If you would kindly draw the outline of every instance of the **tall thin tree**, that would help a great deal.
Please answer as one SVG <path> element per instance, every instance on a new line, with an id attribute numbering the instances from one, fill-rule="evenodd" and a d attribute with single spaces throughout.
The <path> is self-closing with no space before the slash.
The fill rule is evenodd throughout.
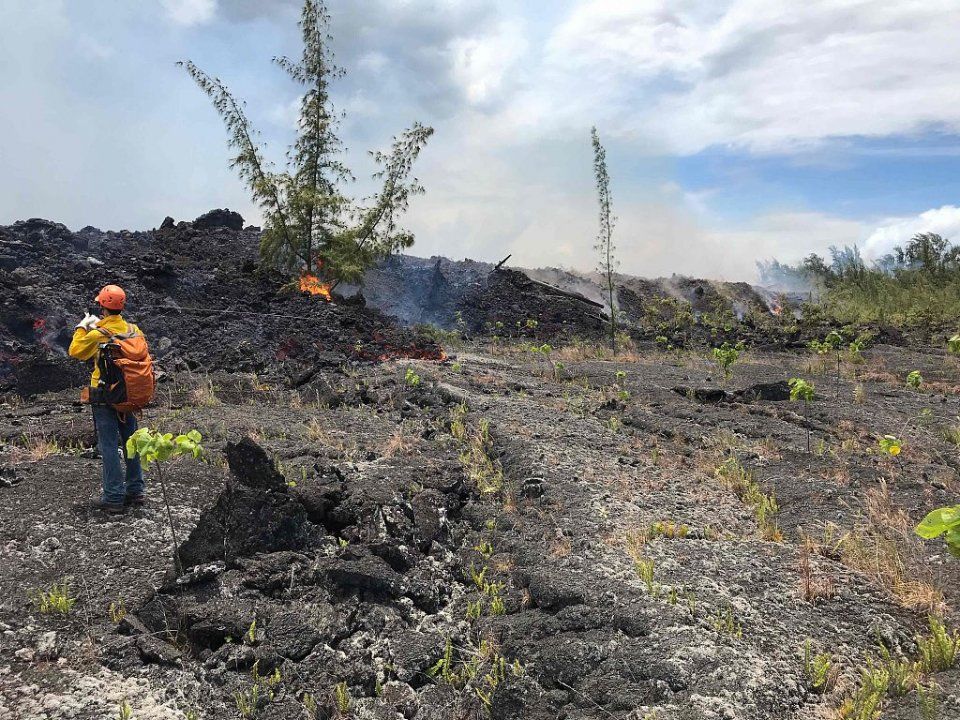
<path id="1" fill-rule="evenodd" d="M 417 122 L 394 139 L 390 151 L 371 153 L 378 168 L 373 177 L 382 181 L 382 189 L 364 203 L 357 203 L 346 196 L 342 188 L 355 178 L 340 160 L 342 145 L 337 133 L 339 117 L 329 95 L 330 82 L 344 74 L 335 64 L 330 46 L 330 19 L 324 0 L 304 0 L 299 26 L 304 46 L 299 61 L 277 56 L 273 61 L 302 87 L 297 137 L 287 154 L 287 168 L 279 173 L 265 160 L 257 134 L 245 112 L 244 103 L 238 101 L 221 80 L 204 72 L 189 60 L 180 63 L 212 101 L 228 129 L 230 146 L 237 152 L 230 161 L 264 213 L 264 230 L 261 237 L 261 254 L 265 262 L 292 271 L 322 274 L 334 284 L 342 280 L 358 280 L 369 265 L 388 255 L 413 244 L 413 235 L 398 226 L 398 216 L 406 210 L 411 196 L 424 193 L 424 187 L 411 175 L 413 164 L 434 130 Z"/>
<path id="2" fill-rule="evenodd" d="M 607 168 L 605 147 L 601 144 L 597 128 L 593 127 L 590 132 L 594 154 L 594 170 L 599 202 L 599 229 L 597 243 L 594 247 L 598 254 L 598 272 L 603 276 L 607 291 L 610 316 L 609 332 L 612 352 L 616 355 L 617 315 L 614 298 L 615 292 L 614 274 L 618 263 L 615 256 L 616 247 L 613 242 L 613 231 L 617 218 L 612 215 L 612 201 L 610 187 L 610 179 Z"/>

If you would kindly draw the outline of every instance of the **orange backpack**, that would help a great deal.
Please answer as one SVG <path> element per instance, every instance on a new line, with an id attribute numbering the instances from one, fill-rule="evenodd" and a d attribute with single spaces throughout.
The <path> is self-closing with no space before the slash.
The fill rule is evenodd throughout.
<path id="1" fill-rule="evenodd" d="M 108 405 L 121 413 L 141 411 L 153 398 L 155 393 L 155 380 L 153 364 L 145 337 L 137 329 L 120 334 L 115 334 L 99 327 L 95 328 L 107 337 L 107 342 L 100 345 L 100 351 L 97 362 L 100 371 L 99 386 L 87 388 L 85 401 L 97 405 Z"/>

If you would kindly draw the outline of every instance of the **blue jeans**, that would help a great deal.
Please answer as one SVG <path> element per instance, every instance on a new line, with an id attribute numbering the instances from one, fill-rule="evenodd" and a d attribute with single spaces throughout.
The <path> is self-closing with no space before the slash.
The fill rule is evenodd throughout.
<path id="1" fill-rule="evenodd" d="M 93 413 L 98 439 L 98 446 L 103 462 L 103 502 L 123 504 L 125 496 L 143 495 L 145 489 L 145 485 L 139 457 L 131 459 L 126 457 L 126 441 L 137 429 L 137 421 L 134 413 L 127 413 L 123 417 L 111 407 L 94 405 Z M 125 473 L 121 455 L 125 462 Z"/>

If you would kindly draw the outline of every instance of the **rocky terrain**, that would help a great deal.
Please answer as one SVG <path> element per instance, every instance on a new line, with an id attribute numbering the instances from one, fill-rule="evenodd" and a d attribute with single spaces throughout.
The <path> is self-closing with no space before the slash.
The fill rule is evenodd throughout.
<path id="1" fill-rule="evenodd" d="M 583 289 L 557 293 L 518 271 L 480 272 L 433 295 L 415 322 L 453 311 L 455 332 L 407 329 L 361 301 L 308 297 L 255 267 L 255 230 L 244 231 L 228 216 L 141 233 L 72 232 L 42 220 L 0 229 L 0 339 L 5 382 L 0 427 L 0 718 L 564 718 L 683 719 L 950 718 L 960 716 L 960 667 L 935 667 L 919 674 L 921 685 L 891 682 L 888 669 L 924 658 L 931 615 L 956 628 L 960 561 L 911 533 L 928 509 L 958 502 L 958 362 L 938 343 L 902 343 L 889 331 L 841 367 L 801 347 L 819 329 L 713 302 L 709 309 L 637 285 L 634 322 L 615 359 L 600 346 L 602 310 Z M 100 479 L 89 410 L 74 401 L 83 373 L 62 356 L 65 338 L 105 274 L 132 289 L 136 315 L 160 355 L 161 390 L 142 423 L 172 432 L 201 431 L 205 457 L 171 462 L 165 472 L 183 572 L 174 571 L 174 549 L 154 470 L 148 473 L 151 503 L 115 518 L 89 508 Z M 727 380 L 719 374 L 703 341 L 752 339 Z M 876 712 L 863 704 L 864 674 L 881 666 L 889 675 Z M 790 401 L 786 381 L 799 375 L 816 384 L 817 396 L 807 405 Z M 879 452 L 878 438 L 896 434 L 905 449 L 896 459 Z M 53 589 L 69 612 L 43 606 Z M 912 369 L 924 375 L 919 390 L 903 382 Z"/>

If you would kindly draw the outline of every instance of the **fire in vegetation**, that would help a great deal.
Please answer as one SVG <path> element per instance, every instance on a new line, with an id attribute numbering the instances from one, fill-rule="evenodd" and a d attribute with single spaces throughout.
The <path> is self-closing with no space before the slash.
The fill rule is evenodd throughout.
<path id="1" fill-rule="evenodd" d="M 299 290 L 323 297 L 328 302 L 332 302 L 331 289 L 330 283 L 324 283 L 316 276 L 305 272 L 300 278 L 299 283 Z"/>

